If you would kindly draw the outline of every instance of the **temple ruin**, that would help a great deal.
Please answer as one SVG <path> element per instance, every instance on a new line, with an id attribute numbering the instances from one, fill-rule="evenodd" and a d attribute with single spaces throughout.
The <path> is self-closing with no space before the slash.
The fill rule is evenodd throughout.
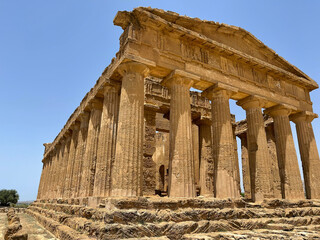
<path id="1" fill-rule="evenodd" d="M 196 19 L 157 9 L 139 7 L 130 12 L 118 12 L 113 22 L 124 30 L 120 38 L 120 50 L 93 87 L 87 94 L 52 143 L 45 145 L 43 166 L 35 208 L 57 204 L 98 208 L 107 208 L 111 203 L 118 205 L 113 201 L 127 201 L 127 206 L 138 199 L 148 199 L 152 201 L 183 201 L 188 198 L 194 201 L 228 199 L 235 202 L 241 199 L 240 174 L 243 178 L 245 200 L 259 203 L 275 199 L 294 200 L 320 199 L 320 161 L 311 122 L 318 115 L 313 112 L 310 92 L 318 87 L 317 83 L 304 73 L 281 57 L 244 29 L 224 24 Z M 230 111 L 229 99 L 236 100 L 238 106 L 246 110 L 246 119 L 237 123 Z M 300 174 L 297 154 L 289 121 L 295 122 L 303 171 L 304 184 Z M 241 157 L 238 158 L 236 137 L 241 138 Z M 239 171 L 239 161 L 242 161 L 242 172 Z"/>

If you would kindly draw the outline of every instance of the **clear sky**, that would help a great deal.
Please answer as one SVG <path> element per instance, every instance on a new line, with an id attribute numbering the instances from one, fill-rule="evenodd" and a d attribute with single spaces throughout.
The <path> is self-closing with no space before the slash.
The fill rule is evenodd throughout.
<path id="1" fill-rule="evenodd" d="M 53 1 L 33 0 L 0 0 L 0 150 L 0 188 L 17 189 L 20 195 L 20 200 L 35 200 L 42 167 L 43 143 L 53 141 L 69 117 L 115 55 L 119 47 L 118 38 L 122 32 L 121 28 L 113 25 L 113 18 L 119 10 L 130 10 L 139 6 L 149 6 L 177 12 L 182 15 L 239 26 L 249 31 L 284 58 L 320 83 L 320 13 L 320 1 L 315 0 L 303 1 L 281 1 L 277 0 L 261 1 L 252 1 L 176 0 L 149 1 L 123 0 L 114 1 L 106 0 L 70 0 L 66 1 L 58 0 Z M 314 111 L 320 114 L 320 105 L 319 90 L 314 90 L 311 96 L 314 103 Z M 232 112 L 236 114 L 237 121 L 245 118 L 244 111 L 231 102 Z M 316 119 L 313 124 L 319 147 L 320 137 L 320 120 Z M 293 124 L 292 129 L 295 135 L 295 129 Z"/>

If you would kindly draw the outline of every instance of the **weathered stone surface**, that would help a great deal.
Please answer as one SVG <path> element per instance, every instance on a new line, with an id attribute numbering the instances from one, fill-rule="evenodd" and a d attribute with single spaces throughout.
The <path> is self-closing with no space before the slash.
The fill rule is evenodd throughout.
<path id="1" fill-rule="evenodd" d="M 119 239 L 123 238 L 190 239 L 300 238 L 305 230 L 308 237 L 318 237 L 316 232 L 320 223 L 319 201 L 305 200 L 289 120 L 295 121 L 296 125 L 307 198 L 320 198 L 320 162 L 311 122 L 314 117 L 309 92 L 319 87 L 311 78 L 287 62 L 245 30 L 224 24 L 190 18 L 161 10 L 141 7 L 129 12 L 118 12 L 113 23 L 122 27 L 124 31 L 120 38 L 120 48 L 118 53 L 69 119 L 54 141 L 45 145 L 42 174 L 40 180 L 37 201 L 27 211 L 60 239 Z M 247 120 L 235 123 L 235 117 L 230 114 L 229 99 L 233 99 L 246 110 Z M 242 161 L 245 196 L 246 201 L 240 198 L 240 176 L 237 151 L 236 136 L 241 138 Z M 274 118 L 267 118 L 261 113 L 263 108 Z M 189 88 L 195 88 L 203 92 L 193 92 Z M 18 222 L 17 217 L 11 217 L 14 223 Z M 18 223 L 11 230 L 20 228 Z"/>
<path id="2" fill-rule="evenodd" d="M 143 146 L 143 135 L 144 131 L 143 127 L 144 119 L 144 79 L 148 72 L 148 68 L 142 64 L 133 62 L 121 64 L 122 83 L 120 100 L 118 124 L 116 149 L 114 165 L 112 169 L 112 185 L 111 196 L 140 196 L 142 193 L 142 178 Z"/>
<path id="3" fill-rule="evenodd" d="M 264 101 L 258 98 L 254 97 L 247 97 L 247 98 L 240 100 L 237 104 L 244 108 L 246 110 L 246 114 L 248 126 L 247 142 L 248 146 L 249 154 L 250 181 L 251 185 L 251 196 L 254 201 L 260 201 L 266 198 L 274 198 L 274 183 L 272 171 L 272 164 L 268 149 L 266 135 L 262 113 L 260 108 L 264 105 Z"/>
<path id="4" fill-rule="evenodd" d="M 144 138 L 143 171 L 143 186 L 142 195 L 147 196 L 151 196 L 155 194 L 156 186 L 156 163 L 153 156 L 156 150 L 156 114 L 153 109 L 145 109 L 144 115 L 145 123 L 144 121 L 145 129 Z"/>
<path id="5" fill-rule="evenodd" d="M 65 179 L 63 193 L 63 197 L 66 198 L 70 198 L 72 195 L 72 182 L 73 174 L 75 174 L 74 169 L 75 162 L 76 152 L 78 145 L 78 139 L 80 127 L 80 122 L 75 122 L 75 123 L 72 127 L 71 125 L 72 133 L 70 143 L 68 161 L 66 169 Z"/>
<path id="6" fill-rule="evenodd" d="M 201 196 L 212 197 L 214 196 L 214 164 L 212 152 L 212 137 L 210 123 L 207 121 L 202 121 L 199 126 L 199 130 L 200 152 L 200 187 L 200 194 Z"/>
<path id="7" fill-rule="evenodd" d="M 97 151 L 97 157 L 95 178 L 93 196 L 100 197 L 110 196 L 111 186 L 111 175 L 113 163 L 115 155 L 116 136 L 118 121 L 119 102 L 120 98 L 119 93 L 119 85 L 109 85 L 104 88 L 103 99 L 103 106 L 99 136 Z"/>
<path id="8" fill-rule="evenodd" d="M 156 190 L 162 192 L 166 192 L 168 187 L 168 180 L 169 158 L 169 133 L 163 132 L 160 132 L 156 133 L 156 149 L 154 155 L 154 160 L 156 164 Z"/>
<path id="9" fill-rule="evenodd" d="M 296 127 L 299 144 L 299 148 L 302 162 L 304 176 L 306 196 L 310 199 L 316 199 L 320 198 L 320 177 L 318 169 L 319 169 L 320 165 L 319 153 L 317 147 L 311 122 L 318 115 L 307 112 L 303 112 L 292 116 L 292 120 L 296 123 Z"/>
<path id="10" fill-rule="evenodd" d="M 110 207 L 112 205 L 114 209 L 98 208 L 91 208 L 78 205 L 43 203 L 35 202 L 28 210 L 32 215 L 42 219 L 43 224 L 50 227 L 54 225 L 59 226 L 63 223 L 72 234 L 71 229 L 77 230 L 78 234 L 82 234 L 99 239 L 110 239 L 156 237 L 167 237 L 171 239 L 187 239 L 191 233 L 196 240 L 197 234 L 210 236 L 227 232 L 230 236 L 237 235 L 239 231 L 252 232 L 247 238 L 259 236 L 258 231 L 264 232 L 266 238 L 273 236 L 273 230 L 277 229 L 279 236 L 287 236 L 288 231 L 301 232 L 301 227 L 308 228 L 315 233 L 316 228 L 320 223 L 320 203 L 312 201 L 267 200 L 260 204 L 247 203 L 242 200 L 219 200 L 212 198 L 173 199 L 167 198 L 127 198 L 107 199 L 106 205 Z M 318 232 L 313 236 L 320 236 Z"/>
<path id="11" fill-rule="evenodd" d="M 86 146 L 83 160 L 82 171 L 79 196 L 82 197 L 92 196 L 94 187 L 94 183 L 96 166 L 98 144 L 100 127 L 102 110 L 102 103 L 100 99 L 96 99 L 96 100 L 90 103 L 90 115 L 88 129 L 88 133 L 86 142 Z"/>
<path id="12" fill-rule="evenodd" d="M 80 128 L 77 141 L 77 147 L 75 155 L 75 161 L 73 169 L 73 174 L 71 184 L 71 197 L 79 197 L 80 193 L 81 179 L 82 178 L 83 164 L 86 146 L 88 132 L 89 118 L 89 113 L 87 112 L 82 112 L 82 113 L 79 118 L 80 122 Z"/>
<path id="13" fill-rule="evenodd" d="M 195 197 L 195 178 L 194 176 L 195 172 L 194 168 L 192 131 L 190 99 L 189 90 L 193 82 L 192 75 L 185 75 L 178 72 L 173 72 L 164 80 L 164 84 L 170 88 L 171 96 L 170 104 L 171 108 L 170 113 L 170 146 L 169 179 L 168 195 L 172 197 Z"/>
<path id="14" fill-rule="evenodd" d="M 16 215 L 15 210 L 16 209 L 10 208 L 7 212 L 7 216 L 8 224 L 4 232 L 4 240 L 27 240 L 28 238 L 28 234 L 22 230 L 22 226 L 20 222 L 20 218 Z"/>
<path id="15" fill-rule="evenodd" d="M 283 106 L 278 105 L 267 110 L 266 113 L 272 116 L 274 120 L 274 126 L 277 148 L 277 154 L 279 165 L 280 177 L 281 179 L 282 197 L 288 199 L 304 199 L 304 193 L 299 168 L 298 161 L 295 149 L 294 142 L 291 130 L 290 124 L 289 117 L 288 117 L 291 112 L 291 110 Z"/>
<path id="16" fill-rule="evenodd" d="M 240 196 L 240 189 L 238 185 L 239 180 L 236 178 L 239 176 L 238 172 L 238 165 L 237 158 L 235 158 L 235 150 L 233 132 L 231 121 L 231 117 L 229 105 L 229 98 L 232 93 L 238 90 L 233 90 L 225 89 L 219 85 L 214 85 L 214 86 L 204 91 L 203 94 L 211 100 L 212 120 L 213 147 L 214 169 L 215 173 L 214 176 L 214 193 L 216 198 L 228 198 L 226 197 L 236 198 Z"/>

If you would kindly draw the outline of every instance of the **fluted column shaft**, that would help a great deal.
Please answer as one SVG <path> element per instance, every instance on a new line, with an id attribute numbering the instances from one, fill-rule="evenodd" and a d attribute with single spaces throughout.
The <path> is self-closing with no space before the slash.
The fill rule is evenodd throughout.
<path id="1" fill-rule="evenodd" d="M 274 124 L 270 124 L 265 127 L 265 128 L 268 146 L 269 152 L 270 157 L 272 165 L 273 182 L 274 190 L 274 198 L 276 198 L 281 199 L 282 197 L 281 183 L 279 165 L 276 147 L 277 149 L 276 139 L 274 131 Z"/>
<path id="2" fill-rule="evenodd" d="M 66 177 L 68 164 L 69 160 L 69 155 L 71 140 L 71 136 L 70 132 L 67 132 L 64 136 L 66 140 L 65 139 L 65 144 L 64 148 L 63 157 L 60 163 L 60 168 L 59 166 L 60 171 L 59 176 L 59 183 L 58 188 L 59 186 L 58 192 L 58 196 L 59 198 L 63 198 L 65 185 L 66 181 Z"/>
<path id="3" fill-rule="evenodd" d="M 311 122 L 318 115 L 311 113 L 300 112 L 291 118 L 295 122 L 298 140 L 304 176 L 306 196 L 309 199 L 320 199 L 320 174 L 319 176 L 320 163 L 319 154 Z"/>
<path id="4" fill-rule="evenodd" d="M 95 176 L 93 196 L 109 196 L 111 189 L 111 171 L 114 159 L 116 143 L 116 136 L 118 119 L 119 103 L 119 86 L 110 86 L 112 85 L 104 87 L 104 95 L 103 106 L 99 136 L 97 155 L 96 172 Z"/>
<path id="5" fill-rule="evenodd" d="M 194 177 L 195 172 L 194 167 L 192 132 L 191 111 L 190 92 L 189 90 L 193 83 L 193 81 L 186 77 L 177 75 L 177 76 L 174 75 L 167 79 L 166 85 L 169 87 L 171 95 L 170 106 L 170 143 L 169 166 L 169 180 L 168 193 L 169 197 L 196 197 Z"/>
<path id="6" fill-rule="evenodd" d="M 281 106 L 276 106 L 266 110 L 266 113 L 272 116 L 274 121 L 274 130 L 276 139 L 277 149 L 277 154 L 279 165 L 281 183 L 282 197 L 285 199 L 305 199 L 304 194 L 302 182 L 299 169 L 298 160 L 296 153 L 295 147 L 290 125 L 289 116 L 291 110 Z"/>
<path id="7" fill-rule="evenodd" d="M 71 186 L 73 174 L 74 165 L 75 161 L 75 157 L 77 145 L 78 136 L 79 134 L 80 124 L 79 122 L 75 122 L 71 127 L 72 131 L 71 141 L 70 143 L 68 161 L 67 168 L 65 178 L 64 190 L 63 195 L 64 198 L 70 198 L 71 196 Z"/>
<path id="8" fill-rule="evenodd" d="M 40 199 L 41 199 L 42 195 L 42 189 L 44 181 L 45 169 L 45 164 L 43 161 L 43 166 L 40 179 L 39 185 L 38 189 L 37 200 Z"/>
<path id="9" fill-rule="evenodd" d="M 43 198 L 43 199 L 47 199 L 49 197 L 49 193 L 51 184 L 50 180 L 51 176 L 52 165 L 53 151 L 51 151 L 46 162 L 46 172 L 45 183 L 43 187 L 43 193 L 44 191 Z"/>
<path id="10" fill-rule="evenodd" d="M 267 142 L 265 129 L 263 116 L 261 110 L 263 105 L 263 101 L 255 97 L 250 96 L 246 98 L 241 100 L 237 104 L 243 107 L 246 111 L 247 124 L 248 128 L 247 133 L 247 137 L 249 154 L 249 158 L 251 185 L 251 189 L 252 199 L 255 201 L 261 201 L 265 198 L 273 198 L 274 196 L 273 176 L 272 171 L 272 165 L 269 153 Z"/>
<path id="11" fill-rule="evenodd" d="M 51 160 L 50 167 L 49 184 L 47 194 L 47 198 L 53 198 L 54 196 L 53 192 L 54 186 L 55 168 L 56 163 L 59 153 L 59 147 L 60 146 L 56 145 L 54 151 L 53 149 L 53 154 Z"/>
<path id="12" fill-rule="evenodd" d="M 135 62 L 128 62 L 120 65 L 118 70 L 122 77 L 121 93 L 120 98 L 118 123 L 115 158 L 114 166 L 112 169 L 112 185 L 111 196 L 128 197 L 140 196 L 142 193 L 142 172 L 143 150 L 144 118 L 144 79 L 149 70 L 145 65 Z"/>
<path id="13" fill-rule="evenodd" d="M 96 99 L 90 103 L 90 115 L 87 138 L 86 147 L 85 153 L 83 161 L 83 169 L 82 173 L 80 193 L 80 197 L 85 197 L 92 196 L 93 193 L 96 165 L 98 142 L 100 126 L 102 110 L 102 104 L 100 100 Z"/>
<path id="14" fill-rule="evenodd" d="M 242 166 L 243 182 L 245 197 L 247 199 L 252 199 L 251 188 L 250 168 L 249 162 L 249 158 L 247 140 L 247 133 L 245 132 L 239 136 L 241 140 L 241 152 Z"/>
<path id="15" fill-rule="evenodd" d="M 209 123 L 200 123 L 199 126 L 199 132 L 200 154 L 200 172 L 199 177 L 200 177 L 199 181 L 200 187 L 200 194 L 201 196 L 212 197 L 214 196 L 214 164 L 212 152 L 212 143 L 211 128 L 211 124 Z"/>
<path id="16" fill-rule="evenodd" d="M 88 133 L 89 117 L 90 114 L 87 112 L 82 112 L 80 115 L 80 128 L 77 141 L 77 144 L 75 156 L 75 160 L 73 168 L 73 172 L 71 184 L 71 197 L 79 197 L 80 193 L 80 188 L 81 180 L 83 173 L 83 165 L 86 146 L 87 137 Z"/>
<path id="17" fill-rule="evenodd" d="M 237 164 L 238 166 L 237 158 L 235 158 L 235 148 L 229 103 L 229 96 L 233 92 L 214 86 L 206 90 L 203 94 L 207 96 L 211 100 L 212 120 L 212 132 L 213 138 L 212 140 L 215 175 L 214 179 L 215 187 L 214 192 L 216 198 L 233 198 L 240 197 L 240 190 L 238 184 L 237 175 L 239 177 Z"/>
<path id="18" fill-rule="evenodd" d="M 152 105 L 151 107 L 145 105 L 144 114 L 144 133 L 143 156 L 143 196 L 152 196 L 155 194 L 156 184 L 156 174 L 157 170 L 156 168 L 156 164 L 154 160 L 155 144 L 156 144 L 155 140 L 156 134 L 156 109 L 154 109 Z"/>
<path id="19" fill-rule="evenodd" d="M 60 162 L 62 161 L 65 143 L 65 139 L 61 139 L 59 143 L 56 146 L 57 149 L 55 158 L 53 160 L 52 179 L 51 195 L 50 198 L 55 199 L 59 198 L 58 197 L 58 188 L 60 168 Z"/>
<path id="20" fill-rule="evenodd" d="M 192 131 L 193 149 L 194 169 L 195 173 L 194 172 L 195 180 L 195 186 L 199 186 L 200 176 L 200 167 L 199 150 L 199 126 L 196 124 L 192 124 Z"/>
<path id="21" fill-rule="evenodd" d="M 64 136 L 60 141 L 61 145 L 60 146 L 59 154 L 56 162 L 54 174 L 54 199 L 57 199 L 61 197 L 60 194 L 61 186 L 62 182 L 61 178 L 63 178 L 64 165 L 65 161 L 66 140 L 66 139 Z"/>

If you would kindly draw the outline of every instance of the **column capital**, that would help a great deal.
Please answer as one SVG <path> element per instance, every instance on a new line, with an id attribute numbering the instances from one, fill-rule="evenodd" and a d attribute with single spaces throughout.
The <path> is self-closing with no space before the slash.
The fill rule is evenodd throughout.
<path id="1" fill-rule="evenodd" d="M 144 103 L 144 110 L 147 111 L 154 112 L 158 112 L 160 111 L 160 107 L 156 105 L 149 103 Z"/>
<path id="2" fill-rule="evenodd" d="M 257 108 L 261 108 L 266 104 L 267 100 L 261 97 L 255 96 L 256 95 L 253 95 L 246 97 L 242 99 L 237 102 L 237 105 L 242 107 L 243 109 L 248 110 L 246 109 Z"/>
<path id="3" fill-rule="evenodd" d="M 45 164 L 50 160 L 48 160 L 49 158 L 48 154 L 47 156 L 42 159 L 42 163 Z"/>
<path id="4" fill-rule="evenodd" d="M 193 85 L 194 81 L 199 81 L 200 79 L 200 77 L 196 75 L 180 70 L 176 69 L 178 70 L 173 70 L 170 74 L 161 81 L 161 84 L 169 88 L 174 84 L 183 85 L 185 85 L 190 88 Z"/>
<path id="5" fill-rule="evenodd" d="M 292 112 L 293 111 L 297 110 L 297 109 L 291 106 L 284 104 L 279 104 L 264 110 L 264 113 L 272 117 L 279 116 L 289 116 Z"/>
<path id="6" fill-rule="evenodd" d="M 94 98 L 89 102 L 88 106 L 90 110 L 96 109 L 101 110 L 103 108 L 103 104 L 101 99 L 99 98 Z"/>
<path id="7" fill-rule="evenodd" d="M 75 121 L 71 124 L 70 129 L 73 131 L 78 131 L 80 128 L 80 122 L 79 121 Z"/>
<path id="8" fill-rule="evenodd" d="M 133 61 L 129 61 L 131 62 L 125 62 L 120 64 L 117 69 L 120 75 L 123 76 L 129 73 L 139 73 L 145 77 L 149 74 L 149 69 L 145 64 Z"/>
<path id="9" fill-rule="evenodd" d="M 194 122 L 196 125 L 206 125 L 211 126 L 212 124 L 212 120 L 208 117 L 202 116 Z"/>
<path id="10" fill-rule="evenodd" d="M 48 154 L 49 158 L 53 159 L 51 158 L 54 157 L 54 156 L 56 152 L 56 150 L 55 145 Z"/>
<path id="11" fill-rule="evenodd" d="M 69 139 L 67 138 L 70 138 L 72 134 L 72 130 L 70 129 L 69 129 L 63 134 L 65 135 L 63 135 L 66 141 Z"/>
<path id="12" fill-rule="evenodd" d="M 66 142 L 66 136 L 62 136 L 60 139 L 58 144 L 56 144 L 56 147 L 59 143 L 61 145 L 59 146 L 64 146 Z"/>
<path id="13" fill-rule="evenodd" d="M 226 84 L 221 83 L 217 83 L 204 90 L 201 95 L 211 100 L 215 97 L 218 96 L 224 96 L 228 98 L 229 98 L 233 95 L 238 92 L 238 89 L 233 87 Z"/>
<path id="14" fill-rule="evenodd" d="M 294 123 L 303 122 L 311 122 L 314 120 L 312 119 L 318 118 L 318 115 L 312 112 L 308 111 L 301 111 L 301 112 L 291 115 L 290 116 L 290 120 L 294 122 Z"/>
<path id="15" fill-rule="evenodd" d="M 84 127 L 88 124 L 90 113 L 87 111 L 81 111 L 81 112 L 78 117 L 81 123 L 80 126 L 80 128 Z"/>
<path id="16" fill-rule="evenodd" d="M 59 143 L 55 144 L 54 148 L 53 151 L 54 149 L 54 154 L 55 154 L 60 151 L 61 143 L 62 142 L 57 142 Z"/>
<path id="17" fill-rule="evenodd" d="M 105 84 L 107 85 L 103 86 L 103 94 L 105 97 L 108 93 L 113 92 L 119 93 L 117 92 L 119 92 L 121 88 L 121 84 Z"/>

